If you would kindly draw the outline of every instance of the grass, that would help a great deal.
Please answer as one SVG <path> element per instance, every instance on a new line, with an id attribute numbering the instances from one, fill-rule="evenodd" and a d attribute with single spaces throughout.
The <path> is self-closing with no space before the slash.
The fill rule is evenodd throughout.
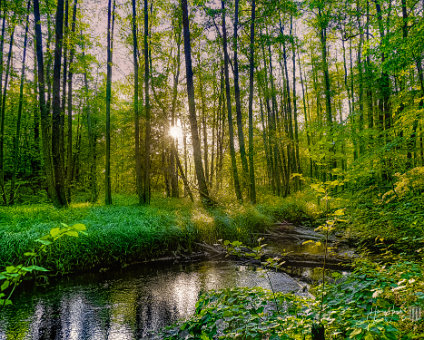
<path id="1" fill-rule="evenodd" d="M 34 204 L 0 208 L 0 264 L 6 265 L 23 263 L 25 259 L 23 254 L 37 246 L 36 239 L 61 223 L 72 225 L 76 223 L 86 224 L 88 234 L 77 239 L 65 238 L 54 244 L 49 252 L 43 255 L 39 264 L 59 274 L 103 268 L 146 260 L 178 252 L 188 253 L 194 250 L 196 242 L 216 243 L 219 239 L 239 240 L 251 245 L 258 238 L 257 234 L 277 220 L 307 221 L 311 219 L 301 203 L 264 195 L 261 199 L 262 203 L 257 205 L 226 203 L 213 209 L 207 210 L 201 206 L 184 199 L 167 199 L 155 197 L 150 206 L 138 206 L 136 197 L 126 196 L 116 196 L 112 206 L 95 205 L 87 203 L 75 203 L 66 209 L 57 209 L 47 204 Z"/>

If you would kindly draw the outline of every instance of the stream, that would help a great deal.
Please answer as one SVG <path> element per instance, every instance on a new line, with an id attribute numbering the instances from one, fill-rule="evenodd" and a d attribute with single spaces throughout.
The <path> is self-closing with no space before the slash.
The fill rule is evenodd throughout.
<path id="1" fill-rule="evenodd" d="M 100 273 L 88 273 L 63 278 L 49 285 L 29 287 L 12 298 L 14 304 L 5 308 L 0 315 L 0 340 L 24 339 L 33 340 L 45 339 L 98 340 L 108 339 L 115 340 L 149 339 L 160 329 L 178 320 L 185 319 L 194 313 L 198 295 L 207 290 L 237 287 L 255 287 L 272 288 L 277 291 L 307 294 L 306 283 L 317 282 L 322 278 L 322 262 L 323 246 L 317 247 L 305 243 L 305 239 L 322 240 L 323 236 L 309 229 L 280 222 L 268 230 L 264 240 L 269 244 L 268 250 L 272 253 L 283 254 L 286 264 L 283 272 L 269 272 L 270 282 L 261 269 L 223 258 L 190 263 L 152 262 Z M 343 262 L 351 256 L 349 249 L 338 249 L 337 258 L 327 257 L 328 266 L 333 262 L 334 271 L 344 273 Z M 332 246 L 336 247 L 337 240 L 333 239 Z M 327 270 L 326 274 L 331 274 L 333 270 Z"/>
<path id="2" fill-rule="evenodd" d="M 93 273 L 69 277 L 47 286 L 29 288 L 14 297 L 12 306 L 5 307 L 0 316 L 0 340 L 31 339 L 70 339 L 74 340 L 97 339 L 106 339 L 121 340 L 150 338 L 153 332 L 178 320 L 186 318 L 194 313 L 196 300 L 202 291 L 241 286 L 270 288 L 269 283 L 262 272 L 233 262 L 225 261 L 201 261 L 203 262 L 185 264 L 153 263 L 138 265 L 104 273 Z M 297 292 L 302 290 L 303 285 L 285 273 L 270 273 L 271 281 L 275 290 L 286 292 Z"/>

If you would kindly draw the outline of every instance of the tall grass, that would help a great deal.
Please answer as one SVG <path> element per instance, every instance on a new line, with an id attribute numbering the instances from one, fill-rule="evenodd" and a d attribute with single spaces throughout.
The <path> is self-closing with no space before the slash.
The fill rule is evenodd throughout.
<path id="1" fill-rule="evenodd" d="M 150 206 L 138 206 L 136 198 L 129 196 L 116 196 L 115 205 L 107 206 L 85 203 L 76 203 L 65 209 L 58 209 L 46 204 L 34 204 L 0 208 L 0 264 L 4 265 L 22 263 L 25 259 L 23 254 L 37 246 L 35 240 L 60 223 L 72 224 L 81 223 L 86 224 L 88 235 L 76 239 L 62 239 L 40 258 L 40 264 L 58 273 L 64 273 L 109 267 L 181 252 L 187 253 L 195 250 L 197 242 L 215 243 L 218 239 L 240 240 L 248 244 L 256 241 L 260 232 L 277 220 L 286 219 L 296 221 L 305 221 L 311 218 L 300 202 L 288 202 L 280 198 L 262 197 L 262 204 L 256 205 L 227 203 L 212 209 L 205 209 L 201 205 L 182 199 L 167 199 L 155 197 Z"/>

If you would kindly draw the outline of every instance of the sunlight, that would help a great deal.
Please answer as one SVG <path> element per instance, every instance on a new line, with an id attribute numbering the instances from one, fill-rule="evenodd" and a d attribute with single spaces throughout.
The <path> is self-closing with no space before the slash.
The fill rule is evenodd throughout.
<path id="1" fill-rule="evenodd" d="M 173 138 L 176 139 L 182 138 L 183 136 L 181 127 L 177 126 L 171 126 L 169 131 L 169 135 Z"/>

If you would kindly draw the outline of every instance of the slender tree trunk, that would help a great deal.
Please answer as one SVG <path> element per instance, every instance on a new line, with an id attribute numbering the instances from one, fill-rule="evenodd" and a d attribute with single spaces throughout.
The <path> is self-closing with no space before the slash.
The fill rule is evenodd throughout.
<path id="1" fill-rule="evenodd" d="M 5 118 L 3 112 L 3 92 L 2 88 L 3 82 L 3 54 L 5 37 L 6 19 L 6 10 L 4 5 L 3 0 L 0 0 L 2 5 L 0 9 L 2 12 L 3 17 L 1 33 L 0 42 L 0 187 L 2 198 L 5 205 L 7 202 L 5 190 L 4 175 L 4 122 Z"/>
<path id="2" fill-rule="evenodd" d="M 143 187 L 142 204 L 150 204 L 150 142 L 151 144 L 150 137 L 151 132 L 150 119 L 150 113 L 149 80 L 149 51 L 148 38 L 149 34 L 148 17 L 148 0 L 144 0 L 144 47 L 143 51 L 144 57 L 144 85 L 145 89 L 144 90 L 145 98 L 144 102 L 145 108 L 145 127 L 144 162 L 144 178 Z"/>
<path id="3" fill-rule="evenodd" d="M 142 168 L 141 164 L 140 141 L 140 126 L 139 103 L 139 76 L 138 53 L 137 30 L 137 23 L 136 0 L 132 0 L 132 25 L 133 47 L 134 76 L 134 119 L 135 133 L 134 137 L 135 141 L 135 148 L 136 180 L 136 190 L 139 200 L 139 204 L 143 204 L 143 187 Z"/>
<path id="4" fill-rule="evenodd" d="M 295 170 L 297 173 L 301 173 L 300 161 L 299 150 L 299 134 L 297 110 L 297 106 L 296 83 L 296 50 L 295 41 L 296 37 L 292 34 L 293 18 L 291 15 L 290 22 L 290 32 L 293 37 L 292 48 L 292 81 L 293 87 L 292 85 L 293 91 L 293 110 L 294 130 L 295 152 Z M 301 182 L 297 183 L 297 188 L 300 183 Z"/>
<path id="5" fill-rule="evenodd" d="M 38 77 L 40 114 L 42 138 L 42 146 L 43 156 L 45 175 L 46 175 L 47 189 L 49 195 L 55 205 L 59 205 L 60 201 L 56 194 L 54 177 L 51 151 L 50 136 L 51 122 L 50 115 L 47 109 L 45 97 L 45 86 L 44 69 L 43 54 L 42 41 L 41 24 L 39 8 L 39 0 L 34 0 L 34 18 L 35 28 L 36 50 Z"/>
<path id="6" fill-rule="evenodd" d="M 105 181 L 105 204 L 108 205 L 112 204 L 111 181 L 111 166 L 110 161 L 111 147 L 110 124 L 111 96 L 112 68 L 112 57 L 113 39 L 113 35 L 115 12 L 115 0 L 113 0 L 113 9 L 112 6 L 112 0 L 109 0 L 108 5 L 108 16 L 107 39 L 107 68 L 106 91 L 106 148 Z"/>
<path id="7" fill-rule="evenodd" d="M 243 125 L 240 94 L 239 77 L 238 52 L 238 36 L 239 14 L 239 0 L 235 0 L 235 10 L 234 33 L 233 43 L 234 57 L 234 86 L 236 109 L 236 119 L 238 131 L 238 137 L 240 153 L 241 160 L 243 173 L 242 179 L 242 183 L 243 187 L 249 188 L 249 174 L 248 163 L 246 155 L 245 145 L 245 141 L 243 129 Z"/>
<path id="8" fill-rule="evenodd" d="M 67 92 L 68 70 L 68 55 L 69 33 L 69 25 L 68 21 L 69 15 L 69 0 L 64 0 L 64 16 L 63 35 L 62 42 L 63 50 L 62 55 L 63 63 L 62 86 L 61 104 L 60 123 L 60 153 L 62 156 L 62 164 L 63 172 L 65 179 L 66 192 L 65 193 L 68 204 L 70 203 L 70 188 L 68 185 L 68 170 L 66 166 L 67 162 L 67 154 L 65 154 L 65 117 L 67 98 Z"/>
<path id="9" fill-rule="evenodd" d="M 254 84 L 254 50 L 255 28 L 255 0 L 251 0 L 251 14 L 250 37 L 249 74 L 249 110 L 248 114 L 249 124 L 248 128 L 249 130 L 249 181 L 250 187 L 249 194 L 250 202 L 255 205 L 256 201 L 256 190 L 255 183 L 254 160 L 254 151 L 253 128 L 253 106 Z"/>
<path id="10" fill-rule="evenodd" d="M 20 156 L 20 148 L 19 150 L 20 136 L 21 122 L 23 107 L 23 94 L 25 74 L 25 67 L 27 46 L 29 25 L 29 16 L 30 6 L 31 2 L 28 0 L 26 21 L 25 28 L 24 39 L 23 52 L 21 73 L 19 97 L 16 129 L 16 133 L 13 139 L 13 156 L 14 154 L 13 163 L 13 167 L 10 193 L 9 202 L 10 206 L 14 204 L 15 196 L 15 192 L 16 178 L 19 164 Z"/>
<path id="11" fill-rule="evenodd" d="M 56 206 L 60 207 L 67 206 L 65 187 L 65 177 L 63 165 L 64 164 L 63 159 L 64 155 L 61 152 L 61 140 L 60 136 L 62 132 L 63 126 L 61 123 L 61 116 L 62 112 L 61 107 L 60 89 L 62 49 L 63 41 L 63 27 L 64 5 L 64 0 L 58 0 L 57 6 L 56 19 L 55 46 L 53 74 L 53 103 L 52 110 L 53 108 L 52 117 L 52 151 L 55 187 L 57 198 Z"/>
<path id="12" fill-rule="evenodd" d="M 10 73 L 12 54 L 14 40 L 15 26 L 13 26 L 10 38 L 8 54 L 7 60 L 5 77 L 3 90 L 2 97 L 0 117 L 0 187 L 2 199 L 4 204 L 7 205 L 7 198 L 5 186 L 5 175 L 4 152 L 4 145 L 5 125 L 6 103 L 8 83 Z M 1 77 L 0 81 L 2 81 Z"/>
<path id="13" fill-rule="evenodd" d="M 69 61 L 68 82 L 67 80 L 68 89 L 67 106 L 68 110 L 67 119 L 67 169 L 66 173 L 67 177 L 67 191 L 68 202 L 71 203 L 71 187 L 73 176 L 73 152 L 72 145 L 73 135 L 72 131 L 73 101 L 73 70 L 72 70 L 75 53 L 75 47 L 73 43 L 72 44 Z M 71 40 L 75 34 L 76 28 L 76 20 L 77 8 L 78 0 L 74 0 L 71 29 L 72 36 Z"/>
<path id="14" fill-rule="evenodd" d="M 238 175 L 235 152 L 234 141 L 233 123 L 232 114 L 231 96 L 229 74 L 229 60 L 227 48 L 227 38 L 225 18 L 225 0 L 221 0 L 222 10 L 222 17 L 223 43 L 224 65 L 225 82 L 226 92 L 227 108 L 228 116 L 229 134 L 230 152 L 234 185 L 236 196 L 239 201 L 242 201 L 242 195 Z"/>
<path id="15" fill-rule="evenodd" d="M 175 118 L 177 100 L 178 98 L 178 89 L 180 72 L 181 60 L 181 20 L 178 20 L 178 32 L 176 37 L 177 49 L 177 55 L 175 67 L 175 72 L 173 82 L 172 107 L 171 105 L 171 125 L 174 126 L 176 122 Z M 171 139 L 171 157 L 170 162 L 171 174 L 171 197 L 179 197 L 178 178 L 178 167 L 179 166 L 175 167 L 176 158 L 178 157 L 178 149 L 176 146 L 177 140 Z"/>
<path id="16" fill-rule="evenodd" d="M 307 102 L 309 102 L 305 92 L 305 88 L 301 63 L 299 49 L 298 47 L 297 52 L 298 62 L 299 68 L 300 80 L 301 84 L 302 94 L 303 107 L 305 124 L 305 131 L 307 139 L 308 152 L 309 156 L 309 177 L 313 177 L 313 171 L 312 158 L 310 157 L 311 153 L 311 141 L 309 129 L 310 129 L 309 126 Z"/>
<path id="17" fill-rule="evenodd" d="M 93 204 L 96 202 L 98 197 L 97 182 L 97 165 L 96 142 L 96 137 L 93 126 L 90 103 L 89 98 L 89 89 L 87 76 L 87 72 L 85 69 L 84 76 L 84 80 L 86 100 L 85 107 L 87 120 L 87 124 L 88 136 L 90 161 L 89 168 L 89 173 L 90 193 L 91 191 L 90 200 Z M 84 50 L 83 55 L 84 57 Z"/>
<path id="18" fill-rule="evenodd" d="M 193 154 L 195 166 L 195 170 L 199 188 L 200 195 L 202 200 L 205 205 L 210 205 L 211 203 L 205 178 L 202 163 L 202 159 L 196 114 L 194 96 L 193 74 L 192 65 L 191 48 L 190 39 L 189 20 L 188 15 L 187 0 L 181 0 L 182 15 L 184 38 L 184 46 L 186 70 L 188 100 L 189 106 L 189 118 L 191 130 L 193 149 Z"/>

